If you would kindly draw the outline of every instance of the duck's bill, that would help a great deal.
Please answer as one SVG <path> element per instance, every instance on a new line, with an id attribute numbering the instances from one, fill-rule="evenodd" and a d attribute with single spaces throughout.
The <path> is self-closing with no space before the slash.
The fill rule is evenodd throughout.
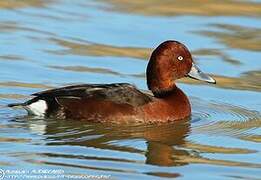
<path id="1" fill-rule="evenodd" d="M 202 72 L 194 63 L 192 63 L 192 67 L 189 73 L 188 72 L 188 77 L 199 80 L 204 81 L 206 82 L 215 84 L 216 83 L 215 79 L 214 79 L 211 77 Z"/>

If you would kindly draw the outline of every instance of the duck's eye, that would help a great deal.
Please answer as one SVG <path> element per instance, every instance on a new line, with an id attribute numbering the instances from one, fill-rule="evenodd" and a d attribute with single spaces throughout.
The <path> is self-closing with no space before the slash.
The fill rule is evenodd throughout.
<path id="1" fill-rule="evenodd" d="M 181 61 L 183 60 L 183 57 L 182 56 L 178 56 L 178 58 L 177 59 Z"/>

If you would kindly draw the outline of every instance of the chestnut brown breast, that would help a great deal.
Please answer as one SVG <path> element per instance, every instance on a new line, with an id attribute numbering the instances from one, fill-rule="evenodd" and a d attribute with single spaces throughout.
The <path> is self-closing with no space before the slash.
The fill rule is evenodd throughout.
<path id="1" fill-rule="evenodd" d="M 144 116 L 145 121 L 158 122 L 165 122 L 182 119 L 187 118 L 191 113 L 191 106 L 189 100 L 185 94 L 184 95 L 183 91 L 176 87 L 175 89 L 164 96 L 165 97 L 159 98 L 155 98 L 155 100 L 143 106 Z"/>

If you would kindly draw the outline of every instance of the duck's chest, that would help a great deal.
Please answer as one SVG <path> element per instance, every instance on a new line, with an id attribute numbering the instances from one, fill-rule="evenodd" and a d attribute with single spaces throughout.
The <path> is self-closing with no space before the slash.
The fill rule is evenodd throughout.
<path id="1" fill-rule="evenodd" d="M 183 92 L 179 93 L 176 93 L 167 97 L 163 98 L 159 98 L 152 102 L 147 104 L 142 107 L 142 112 L 144 116 L 145 121 L 158 121 L 162 122 L 171 121 L 182 119 L 183 119 L 190 116 L 191 114 L 191 106 L 187 97 Z"/>

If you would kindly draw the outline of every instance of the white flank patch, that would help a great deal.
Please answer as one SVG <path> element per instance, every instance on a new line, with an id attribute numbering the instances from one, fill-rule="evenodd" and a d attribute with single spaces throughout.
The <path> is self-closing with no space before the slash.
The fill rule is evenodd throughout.
<path id="1" fill-rule="evenodd" d="M 27 110 L 34 115 L 40 116 L 44 116 L 46 112 L 47 108 L 47 104 L 46 101 L 42 100 L 39 100 L 27 106 L 26 107 Z"/>

